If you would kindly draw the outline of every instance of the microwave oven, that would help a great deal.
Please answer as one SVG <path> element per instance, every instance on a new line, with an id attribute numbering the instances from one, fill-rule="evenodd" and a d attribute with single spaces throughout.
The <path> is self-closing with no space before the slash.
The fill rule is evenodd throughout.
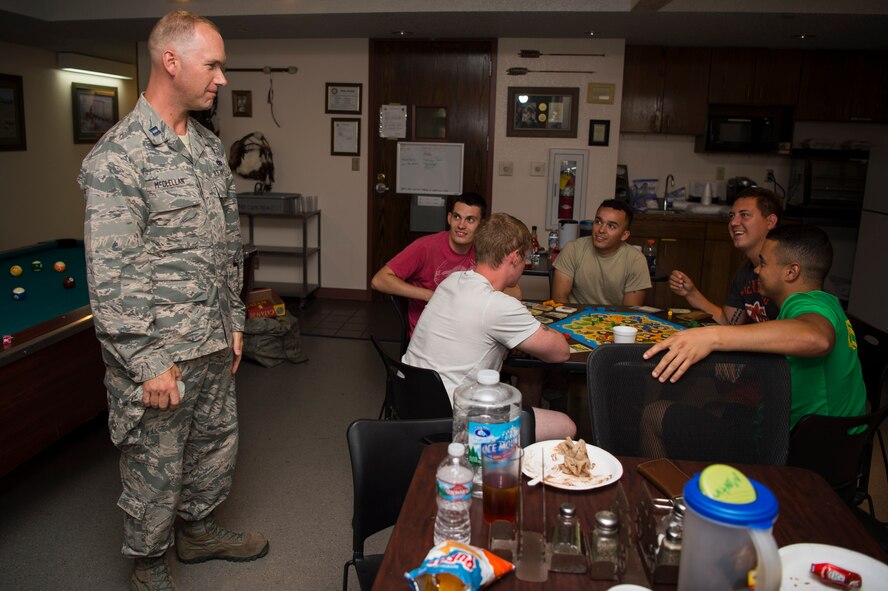
<path id="1" fill-rule="evenodd" d="M 792 118 L 790 109 L 782 107 L 764 107 L 737 105 L 714 105 L 709 105 L 706 135 L 698 138 L 696 150 L 708 152 L 767 153 L 788 151 L 792 136 Z"/>
<path id="2" fill-rule="evenodd" d="M 811 216 L 819 215 L 837 218 L 858 216 L 863 204 L 869 156 L 869 152 L 864 150 L 831 150 L 797 149 L 792 151 L 791 174 L 785 205 L 787 214 L 791 217 L 796 215 Z"/>

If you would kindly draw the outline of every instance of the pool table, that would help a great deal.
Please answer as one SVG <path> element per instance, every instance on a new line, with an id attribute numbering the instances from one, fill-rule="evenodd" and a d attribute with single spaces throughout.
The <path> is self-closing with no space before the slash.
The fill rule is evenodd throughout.
<path id="1" fill-rule="evenodd" d="M 0 253 L 0 334 L 14 337 L 11 346 L 0 350 L 0 478 L 7 473 L 83 423 L 103 412 L 107 407 L 103 382 L 104 370 L 100 346 L 95 335 L 87 288 L 83 241 L 71 239 L 60 239 Z M 244 295 L 252 287 L 256 248 L 246 245 L 244 259 Z M 26 289 L 26 298 L 15 301 L 11 295 L 16 286 Z M 72 276 L 76 284 L 70 289 L 63 287 L 63 279 Z M 58 260 L 66 264 L 65 272 L 56 272 L 53 266 Z M 13 276 L 9 270 L 15 264 L 22 268 L 21 276 Z M 42 261 L 43 267 L 39 273 L 31 269 L 34 260 Z"/>
<path id="2" fill-rule="evenodd" d="M 0 350 L 0 447 L 0 476 L 5 474 L 84 422 L 98 415 L 106 408 L 105 391 L 103 384 L 104 368 L 99 344 L 95 336 L 87 292 L 83 242 L 71 239 L 60 239 L 0 253 L 0 334 L 14 337 L 11 346 Z M 11 295 L 15 286 L 26 289 L 26 299 L 15 301 Z M 63 279 L 72 276 L 76 282 L 72 289 L 63 288 Z M 53 270 L 55 261 L 63 261 L 67 268 L 63 273 Z M 22 274 L 16 277 L 9 272 L 13 264 L 22 267 Z M 34 260 L 43 262 L 43 269 L 38 272 L 31 270 Z"/>

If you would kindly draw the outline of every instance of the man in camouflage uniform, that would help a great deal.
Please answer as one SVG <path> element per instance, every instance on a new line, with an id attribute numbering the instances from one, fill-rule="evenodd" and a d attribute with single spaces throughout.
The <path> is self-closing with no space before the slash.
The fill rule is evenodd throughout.
<path id="1" fill-rule="evenodd" d="M 121 452 L 120 470 L 124 490 L 117 504 L 125 512 L 123 553 L 136 559 L 130 588 L 134 590 L 175 589 L 163 554 L 172 544 L 175 516 L 183 518 L 175 532 L 177 554 L 181 562 L 200 562 L 212 559 L 247 561 L 266 555 L 269 543 L 262 535 L 233 533 L 218 526 L 210 514 L 229 494 L 238 440 L 234 376 L 241 358 L 245 309 L 240 299 L 242 247 L 234 184 L 220 140 L 187 116 L 189 110 L 207 109 L 226 80 L 222 71 L 225 60 L 224 43 L 212 22 L 181 10 L 158 20 L 149 38 L 151 77 L 135 108 L 103 137 L 85 159 L 78 180 L 86 200 L 85 242 L 90 300 L 105 363 L 111 437 Z"/>

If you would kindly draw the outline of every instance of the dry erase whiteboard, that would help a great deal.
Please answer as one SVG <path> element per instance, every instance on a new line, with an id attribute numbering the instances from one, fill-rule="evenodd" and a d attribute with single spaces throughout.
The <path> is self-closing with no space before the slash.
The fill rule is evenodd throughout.
<path id="1" fill-rule="evenodd" d="M 435 195 L 457 195 L 462 193 L 464 144 L 460 143 L 437 143 L 397 142 L 397 178 L 396 193 Z"/>

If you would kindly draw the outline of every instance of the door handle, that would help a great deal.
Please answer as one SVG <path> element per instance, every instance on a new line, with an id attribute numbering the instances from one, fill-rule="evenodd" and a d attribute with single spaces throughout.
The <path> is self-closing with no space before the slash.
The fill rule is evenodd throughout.
<path id="1" fill-rule="evenodd" d="M 390 188 L 385 184 L 386 176 L 384 173 L 378 173 L 376 178 L 377 182 L 374 187 L 375 192 L 380 195 L 386 193 Z"/>

